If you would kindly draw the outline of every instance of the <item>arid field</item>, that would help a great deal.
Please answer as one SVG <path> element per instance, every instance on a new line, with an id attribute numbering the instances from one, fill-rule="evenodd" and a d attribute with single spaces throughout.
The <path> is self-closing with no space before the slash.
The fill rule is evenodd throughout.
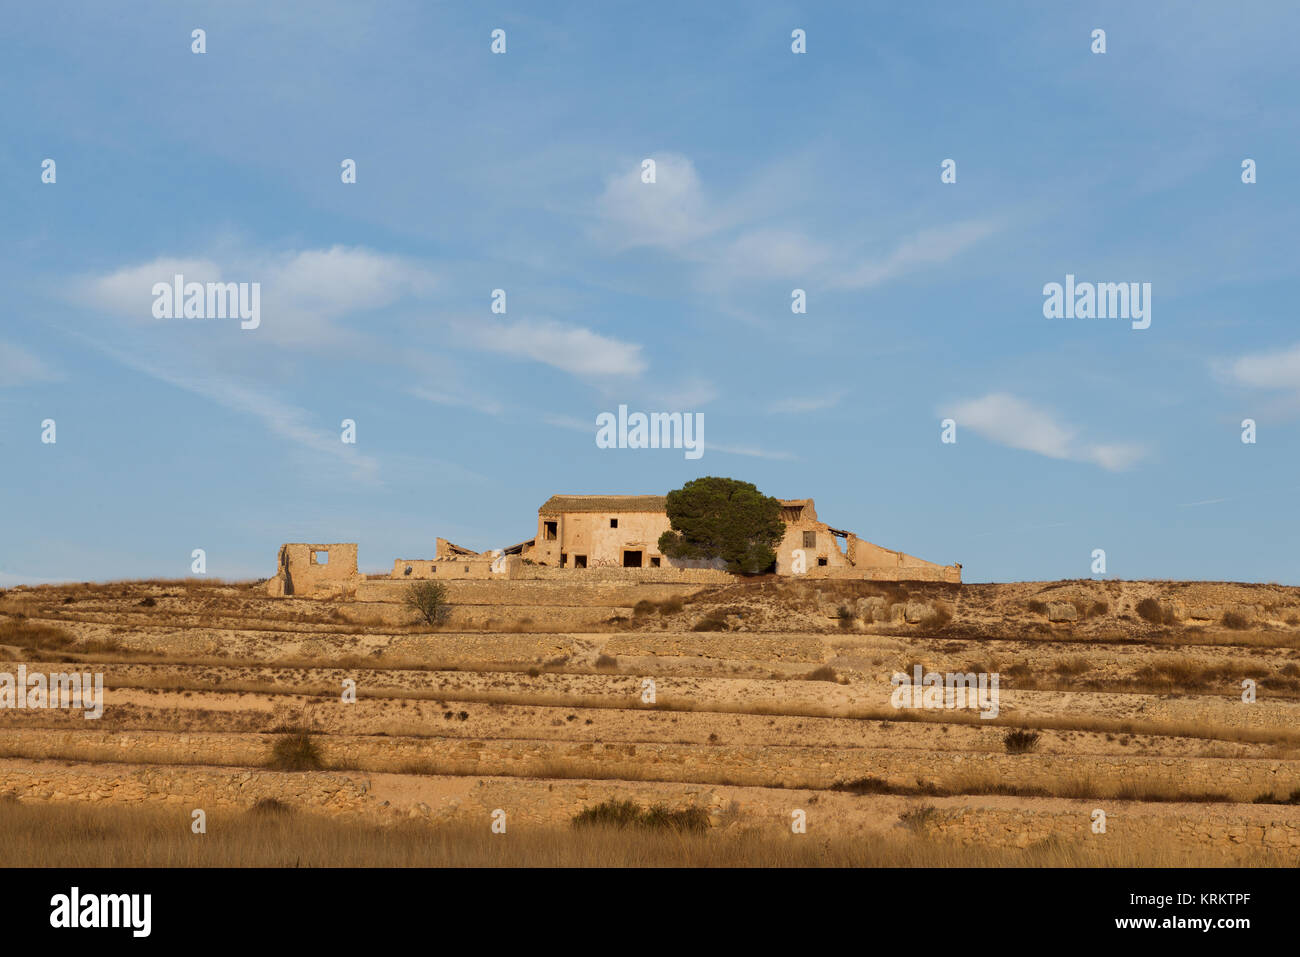
<path id="1" fill-rule="evenodd" d="M 88 721 L 80 709 L 0 709 L 0 864 L 21 865 L 1149 865 L 1295 866 L 1300 860 L 1300 589 L 1272 585 L 1101 581 L 964 585 L 747 579 L 725 587 L 630 581 L 594 570 L 580 580 L 450 582 L 451 618 L 431 629 L 399 603 L 267 597 L 260 584 L 196 580 L 20 587 L 0 593 L 0 673 L 102 672 L 103 717 Z M 895 708 L 891 675 L 922 671 L 999 674 L 997 718 L 982 718 L 977 707 Z M 194 810 L 203 810 L 207 833 L 193 833 Z"/>

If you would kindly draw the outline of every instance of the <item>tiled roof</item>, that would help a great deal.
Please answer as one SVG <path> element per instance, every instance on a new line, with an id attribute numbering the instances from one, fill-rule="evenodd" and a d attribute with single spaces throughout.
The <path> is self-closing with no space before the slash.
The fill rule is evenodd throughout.
<path id="1" fill-rule="evenodd" d="M 664 512 L 666 508 L 666 497 L 661 495 L 554 495 L 539 508 L 539 514 L 558 514 L 568 512 Z"/>

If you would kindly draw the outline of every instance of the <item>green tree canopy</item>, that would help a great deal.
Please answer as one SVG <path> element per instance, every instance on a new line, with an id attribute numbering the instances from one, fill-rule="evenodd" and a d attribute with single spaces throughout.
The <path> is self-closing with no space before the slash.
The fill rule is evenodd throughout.
<path id="1" fill-rule="evenodd" d="M 723 477 L 706 477 L 687 482 L 682 488 L 667 493 L 666 509 L 672 529 L 662 534 L 657 546 L 666 557 L 687 560 L 723 560 L 729 572 L 758 573 L 766 570 L 776 559 L 775 547 L 784 536 L 785 526 L 780 517 L 780 502 L 775 498 L 763 495 L 753 484 Z"/>

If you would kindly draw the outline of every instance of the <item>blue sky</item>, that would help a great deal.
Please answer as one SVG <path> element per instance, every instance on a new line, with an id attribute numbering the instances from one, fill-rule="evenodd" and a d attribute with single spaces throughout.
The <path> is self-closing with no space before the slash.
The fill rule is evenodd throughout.
<path id="1" fill-rule="evenodd" d="M 1300 581 L 1295 477 L 1300 463 L 1300 335 L 1294 302 L 1300 130 L 1295 121 L 1300 11 L 1294 4 L 723 4 L 137 3 L 125 9 L 57 2 L 11 8 L 0 48 L 0 284 L 0 583 L 184 576 L 198 547 L 214 577 L 266 577 L 281 541 L 358 541 L 364 570 L 432 554 L 435 535 L 484 549 L 530 537 L 540 503 L 553 492 L 664 492 L 700 475 L 733 475 L 780 497 L 814 497 L 821 518 L 883 545 L 963 567 L 966 581 L 1088 577 L 1093 548 L 1106 550 L 1108 577 Z M 178 272 L 195 281 L 260 282 L 262 323 L 153 318 L 151 285 Z M 595 416 L 618 408 L 704 413 L 706 454 L 595 447 Z M 1043 286 L 1070 273 L 1082 281 L 1152 283 L 1151 326 L 1137 331 L 1122 319 L 1045 319 Z M 793 288 L 807 290 L 807 314 L 790 312 Z M 946 417 L 957 420 L 957 443 L 939 441 Z M 807 54 L 791 53 L 793 29 L 806 30 Z M 1244 158 L 1256 160 L 1258 183 L 1241 183 Z M 207 53 L 191 53 L 192 29 L 205 29 Z M 489 51 L 494 28 L 506 30 L 506 54 Z M 507 314 L 490 311 L 495 288 L 507 290 Z M 357 183 L 341 183 L 340 163 L 356 160 Z M 1091 53 L 1093 29 L 1106 30 L 1106 54 Z M 640 182 L 643 159 L 656 160 L 656 183 Z M 55 419 L 57 442 L 41 443 L 42 420 Z M 339 439 L 346 418 L 357 422 L 355 446 Z M 43 159 L 56 160 L 56 183 L 41 182 Z M 1246 417 L 1257 421 L 1257 442 L 1240 441 Z M 941 162 L 952 158 L 958 181 L 940 182 Z"/>

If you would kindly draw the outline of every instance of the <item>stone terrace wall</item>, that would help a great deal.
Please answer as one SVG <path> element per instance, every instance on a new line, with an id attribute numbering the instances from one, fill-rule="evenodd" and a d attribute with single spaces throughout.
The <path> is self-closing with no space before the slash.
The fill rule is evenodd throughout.
<path id="1" fill-rule="evenodd" d="M 906 838 L 908 833 L 897 825 L 898 816 L 917 802 L 891 795 L 861 796 L 826 792 L 643 782 L 424 777 L 402 775 L 325 773 L 296 774 L 197 767 L 135 768 L 123 765 L 66 765 L 49 762 L 0 762 L 0 795 L 12 795 L 24 802 L 83 803 L 188 809 L 250 809 L 260 798 L 274 798 L 299 809 L 388 822 L 410 817 L 483 825 L 494 808 L 505 808 L 513 825 L 567 826 L 578 811 L 611 797 L 629 798 L 643 805 L 702 806 L 709 810 L 711 824 L 735 823 L 788 837 L 791 808 L 806 809 L 810 838 L 880 834 Z M 1032 808 L 1009 808 L 996 798 L 956 797 L 929 800 L 937 812 L 927 830 L 943 839 L 1005 847 L 1024 847 L 1042 840 L 1130 842 L 1158 836 L 1165 846 L 1247 847 L 1288 852 L 1300 850 L 1300 807 L 1197 805 L 1191 814 L 1185 805 L 1144 805 L 1120 801 L 1107 801 L 1107 834 L 1091 836 L 1089 826 L 1095 801 L 1043 800 Z"/>
<path id="2" fill-rule="evenodd" d="M 319 740 L 326 764 L 380 771 L 400 771 L 413 767 L 434 774 L 545 776 L 559 765 L 578 777 L 663 780 L 795 788 L 821 788 L 864 777 L 880 778 L 895 787 L 912 787 L 922 781 L 953 789 L 970 782 L 1052 790 L 1086 779 L 1089 791 L 1115 792 L 1124 787 L 1178 789 L 1184 794 L 1217 793 L 1247 802 L 1264 793 L 1285 795 L 1300 788 L 1300 762 L 1267 759 L 1076 755 L 1024 755 L 898 749 L 619 743 L 494 739 L 408 738 L 356 735 L 333 735 Z M 266 762 L 277 735 L 249 733 L 122 732 L 8 728 L 0 752 L 8 756 L 148 761 L 213 765 L 255 766 Z"/>
<path id="3" fill-rule="evenodd" d="M 370 783 L 362 777 L 330 773 L 296 774 L 254 770 L 233 771 L 228 768 L 183 767 L 144 767 L 125 765 L 76 765 L 71 767 L 53 762 L 33 762 L 19 767 L 10 762 L 0 762 L 0 795 L 10 795 L 25 801 L 106 803 L 116 805 L 170 805 L 186 808 L 250 808 L 260 799 L 271 798 L 328 812 L 362 811 L 372 804 L 366 799 Z"/>

